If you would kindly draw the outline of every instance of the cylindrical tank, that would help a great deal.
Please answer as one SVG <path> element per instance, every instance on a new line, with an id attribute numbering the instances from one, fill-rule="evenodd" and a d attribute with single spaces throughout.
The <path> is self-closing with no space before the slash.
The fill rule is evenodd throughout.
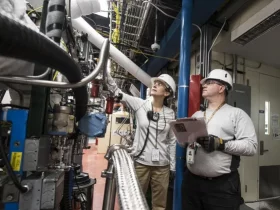
<path id="1" fill-rule="evenodd" d="M 109 97 L 105 100 L 107 101 L 105 113 L 108 114 L 112 114 L 113 113 L 114 101 L 114 97 Z"/>
<path id="2" fill-rule="evenodd" d="M 91 93 L 91 97 L 95 98 L 98 97 L 99 97 L 99 89 L 100 85 L 98 80 L 93 80 L 92 83 Z"/>

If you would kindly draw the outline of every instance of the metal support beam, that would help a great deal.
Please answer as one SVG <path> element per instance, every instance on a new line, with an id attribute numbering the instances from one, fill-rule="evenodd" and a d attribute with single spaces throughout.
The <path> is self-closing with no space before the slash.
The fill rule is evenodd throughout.
<path id="1" fill-rule="evenodd" d="M 193 0 L 183 0 L 182 3 L 181 29 L 180 50 L 180 68 L 179 73 L 178 96 L 178 118 L 187 117 L 188 111 L 189 84 L 190 72 L 190 58 L 191 52 L 192 30 L 192 14 Z M 186 149 L 181 147 L 177 143 L 176 148 L 176 174 L 174 187 L 173 200 L 173 210 L 181 210 L 182 206 L 181 188 L 182 184 L 184 171 L 186 160 Z"/>
<path id="2" fill-rule="evenodd" d="M 237 83 L 237 76 L 238 72 L 237 71 L 238 59 L 237 55 L 234 54 L 233 57 L 233 78 L 232 76 L 233 80 L 233 83 Z"/>
<path id="3" fill-rule="evenodd" d="M 146 95 L 147 87 L 143 84 L 141 82 L 140 91 L 140 96 L 142 99 L 146 99 Z"/>
<path id="4" fill-rule="evenodd" d="M 30 107 L 28 121 L 27 131 L 27 135 L 28 137 L 35 136 L 40 136 L 44 133 L 46 132 L 47 118 L 47 112 L 49 101 L 49 92 L 50 92 L 49 88 L 41 87 L 37 87 L 33 86 L 31 92 Z M 44 0 L 43 4 L 42 13 L 42 17 L 41 21 L 40 30 L 41 33 L 45 33 L 45 28 L 47 13 L 47 11 L 49 0 Z M 43 73 L 47 70 L 47 68 L 36 64 L 34 68 L 34 75 L 39 75 Z"/>

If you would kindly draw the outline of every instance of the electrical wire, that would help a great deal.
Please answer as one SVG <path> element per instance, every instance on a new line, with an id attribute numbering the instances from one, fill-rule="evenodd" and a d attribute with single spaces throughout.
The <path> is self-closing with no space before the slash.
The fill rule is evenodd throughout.
<path id="1" fill-rule="evenodd" d="M 137 50 L 139 50 L 142 55 L 147 59 L 149 59 L 142 50 L 138 47 Z M 124 43 L 132 47 L 134 47 L 132 45 L 127 42 L 123 41 L 122 42 Z M 151 55 L 152 55 L 152 54 L 151 53 Z"/>
<path id="2" fill-rule="evenodd" d="M 178 12 L 180 11 L 173 8 L 163 5 L 161 1 L 156 1 L 159 2 L 154 5 L 158 5 L 156 6 L 166 9 L 167 9 Z"/>
<path id="3" fill-rule="evenodd" d="M 152 57 L 155 57 L 165 59 L 172 61 L 180 61 L 178 60 L 173 58 L 161 56 L 155 55 L 148 53 L 140 52 L 133 49 L 129 49 L 135 53 L 141 54 L 148 55 Z"/>
<path id="4" fill-rule="evenodd" d="M 153 6 L 159 11 L 168 17 L 175 19 L 176 19 L 180 20 L 178 18 L 173 16 L 166 13 L 157 6 L 149 1 L 143 1 L 143 3 L 141 4 L 147 3 L 151 4 Z"/>
<path id="5" fill-rule="evenodd" d="M 18 190 L 22 193 L 26 193 L 28 190 L 29 189 L 21 185 L 14 172 L 13 171 L 12 167 L 6 155 L 5 156 L 5 152 L 2 139 L 1 133 L 3 132 L 1 132 L 2 130 L 0 126 L 0 153 L 1 151 L 3 161 L 6 166 L 7 171 L 9 176 Z"/>
<path id="6" fill-rule="evenodd" d="M 210 57 L 210 53 L 216 41 L 223 29 L 226 23 L 227 19 L 225 18 L 224 22 L 220 30 L 214 40 L 207 54 L 207 65 L 209 65 L 210 58 L 208 57 Z"/>
<path id="7" fill-rule="evenodd" d="M 42 6 L 39 7 L 31 10 L 27 13 L 27 15 L 31 14 L 31 13 L 36 11 L 44 7 Z"/>

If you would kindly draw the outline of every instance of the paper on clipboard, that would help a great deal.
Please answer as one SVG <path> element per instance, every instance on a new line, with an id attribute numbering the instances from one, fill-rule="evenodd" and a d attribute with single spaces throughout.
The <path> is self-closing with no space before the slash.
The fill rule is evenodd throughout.
<path id="1" fill-rule="evenodd" d="M 176 137 L 179 144 L 191 143 L 195 142 L 198 137 L 207 136 L 208 136 L 208 134 L 205 121 L 204 122 L 204 118 L 180 118 L 182 119 L 172 120 L 170 123 L 171 128 L 173 131 Z"/>

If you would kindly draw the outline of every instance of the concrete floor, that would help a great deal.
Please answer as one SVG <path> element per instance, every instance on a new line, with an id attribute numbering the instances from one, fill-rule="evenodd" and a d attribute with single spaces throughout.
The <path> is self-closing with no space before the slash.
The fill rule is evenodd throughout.
<path id="1" fill-rule="evenodd" d="M 94 186 L 94 191 L 93 206 L 92 210 L 102 210 L 103 201 L 105 185 L 105 180 L 106 179 L 101 177 L 101 172 L 107 168 L 107 161 L 104 157 L 104 154 L 97 154 L 97 148 L 95 144 L 91 142 L 90 141 L 89 147 L 90 145 L 92 149 L 84 150 L 83 163 L 83 171 L 89 174 L 91 178 L 96 178 L 96 183 Z M 119 210 L 119 206 L 117 201 L 116 200 L 115 209 L 115 210 Z"/>

